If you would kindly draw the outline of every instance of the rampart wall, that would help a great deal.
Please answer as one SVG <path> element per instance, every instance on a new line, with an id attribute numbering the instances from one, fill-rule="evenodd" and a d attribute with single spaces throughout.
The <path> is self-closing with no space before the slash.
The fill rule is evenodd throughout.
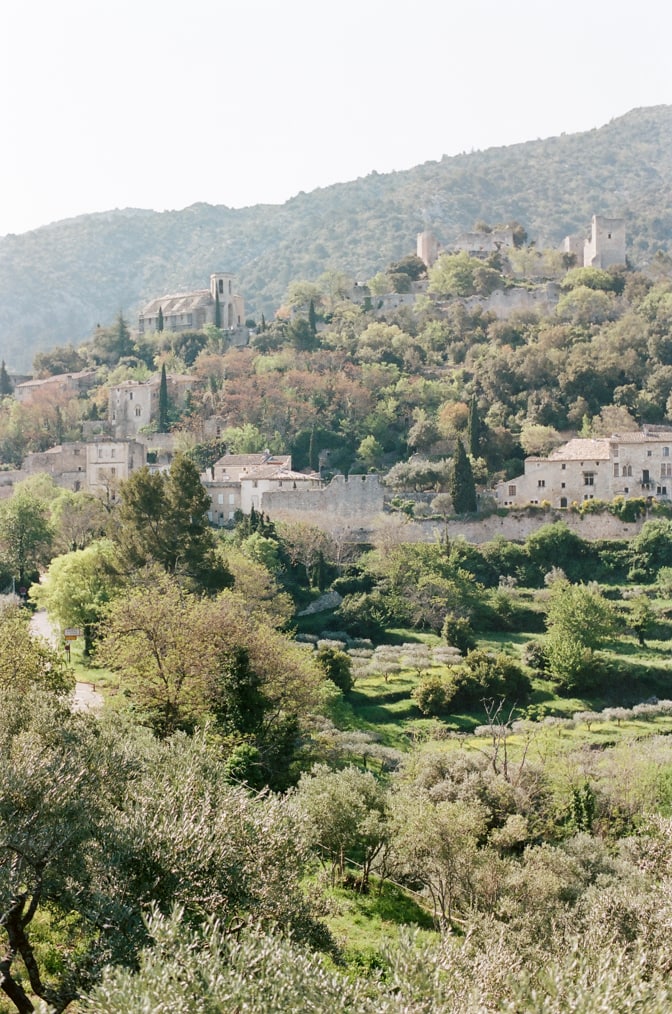
<path id="1" fill-rule="evenodd" d="M 318 489 L 266 491 L 262 495 L 260 509 L 273 518 L 308 515 L 327 516 L 330 526 L 337 520 L 355 522 L 363 526 L 370 523 L 383 509 L 383 490 L 377 474 L 360 475 L 336 475 L 328 485 Z"/>

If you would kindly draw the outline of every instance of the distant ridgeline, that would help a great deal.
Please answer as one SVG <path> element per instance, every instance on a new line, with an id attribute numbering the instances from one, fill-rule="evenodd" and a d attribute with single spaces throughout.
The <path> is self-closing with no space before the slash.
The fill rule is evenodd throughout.
<path id="1" fill-rule="evenodd" d="M 36 352 L 90 337 L 97 324 L 111 321 L 120 310 L 132 321 L 157 293 L 194 293 L 215 261 L 237 275 L 252 318 L 272 315 L 292 279 L 316 278 L 329 267 L 363 283 L 390 262 L 410 252 L 416 233 L 428 229 L 447 239 L 468 233 L 477 218 L 490 222 L 520 222 L 539 247 L 558 247 L 564 236 L 574 236 L 595 213 L 599 239 L 604 251 L 606 214 L 622 214 L 628 238 L 627 256 L 635 266 L 645 266 L 657 250 L 669 251 L 672 234 L 672 210 L 659 199 L 672 188 L 672 106 L 637 109 L 597 130 L 440 159 L 404 172 L 377 174 L 299 195 L 283 205 L 236 209 L 198 204 L 180 211 L 159 213 L 132 209 L 82 216 L 24 234 L 0 238 L 0 347 L 9 370 L 27 373 Z M 581 265 L 580 249 L 569 244 Z M 162 305 L 164 319 L 174 313 Z"/>

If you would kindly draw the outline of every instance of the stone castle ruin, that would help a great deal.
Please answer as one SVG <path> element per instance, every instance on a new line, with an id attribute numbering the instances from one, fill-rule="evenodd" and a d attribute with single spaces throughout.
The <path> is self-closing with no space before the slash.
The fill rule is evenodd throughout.
<path id="1" fill-rule="evenodd" d="M 574 255 L 578 267 L 594 267 L 602 269 L 626 263 L 626 240 L 624 219 L 592 215 L 590 238 L 586 238 L 578 234 L 565 237 L 562 248 L 565 253 Z"/>

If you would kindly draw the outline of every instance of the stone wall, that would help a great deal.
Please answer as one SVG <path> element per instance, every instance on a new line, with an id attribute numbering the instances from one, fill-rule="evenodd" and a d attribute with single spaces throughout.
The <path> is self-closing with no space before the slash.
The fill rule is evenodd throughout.
<path id="1" fill-rule="evenodd" d="M 552 313 L 557 305 L 560 294 L 560 286 L 554 282 L 548 282 L 547 284 L 530 289 L 518 287 L 502 290 L 497 290 L 488 296 L 474 296 L 465 298 L 461 300 L 465 308 L 472 311 L 477 308 L 481 308 L 485 312 L 493 312 L 500 318 L 506 318 L 516 312 L 525 311 L 540 312 L 545 315 Z"/>
<path id="2" fill-rule="evenodd" d="M 383 511 L 383 490 L 377 474 L 343 476 L 337 474 L 328 485 L 317 489 L 267 491 L 262 494 L 260 509 L 273 518 L 297 517 L 307 519 L 307 514 L 316 517 L 327 516 L 329 525 L 340 519 L 366 526 Z"/>

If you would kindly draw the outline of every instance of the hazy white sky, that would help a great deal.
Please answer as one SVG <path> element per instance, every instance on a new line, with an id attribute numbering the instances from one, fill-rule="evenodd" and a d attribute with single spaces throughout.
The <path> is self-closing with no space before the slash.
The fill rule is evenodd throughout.
<path id="1" fill-rule="evenodd" d="M 159 0 L 5 0 L 0 18 L 3 44 L 0 65 L 0 234 L 22 231 L 78 214 L 127 207 L 174 209 L 200 201 L 231 206 L 282 202 L 299 192 L 377 172 L 403 169 L 440 156 L 598 127 L 635 107 L 672 103 L 671 10 L 662 1 L 588 0 L 423 0 Z"/>

